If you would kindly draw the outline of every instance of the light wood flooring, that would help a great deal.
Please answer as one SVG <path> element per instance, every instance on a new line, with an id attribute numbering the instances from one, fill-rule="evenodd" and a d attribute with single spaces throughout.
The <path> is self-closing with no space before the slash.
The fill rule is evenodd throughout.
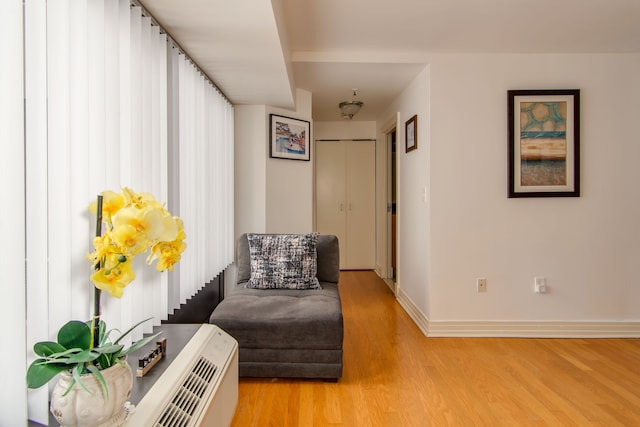
<path id="1" fill-rule="evenodd" d="M 306 380 L 266 379 L 240 379 L 238 405 L 232 426 L 464 426 L 640 426 L 640 339 L 558 339 L 428 338 L 423 335 L 400 306 L 385 283 L 372 272 L 341 272 L 340 284 L 345 326 L 343 378 L 336 383 Z"/>

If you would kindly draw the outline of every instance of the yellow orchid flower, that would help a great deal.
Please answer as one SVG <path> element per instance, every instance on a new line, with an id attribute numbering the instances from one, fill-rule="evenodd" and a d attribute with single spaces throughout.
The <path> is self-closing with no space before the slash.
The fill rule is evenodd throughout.
<path id="1" fill-rule="evenodd" d="M 125 287 L 129 285 L 135 278 L 135 274 L 133 270 L 131 261 L 128 257 L 123 263 L 120 259 L 113 257 L 109 257 L 106 261 L 105 266 L 90 276 L 90 279 L 97 288 L 107 291 L 112 296 L 118 298 L 122 297 Z"/>
<path id="2" fill-rule="evenodd" d="M 95 251 L 87 255 L 87 258 L 93 261 L 94 265 L 98 263 L 100 260 L 104 259 L 109 256 L 111 256 L 120 251 L 115 247 L 111 237 L 111 233 L 105 233 L 104 235 L 95 237 L 93 241 L 94 241 L 94 245 Z"/>
<path id="3" fill-rule="evenodd" d="M 161 241 L 172 241 L 178 239 L 178 236 L 181 231 L 184 234 L 182 227 L 177 221 L 181 218 L 171 216 L 171 213 L 164 209 L 160 209 L 159 212 L 161 216 L 163 224 L 163 228 L 161 233 L 156 236 L 156 240 Z"/>
<path id="4" fill-rule="evenodd" d="M 179 217 L 173 217 L 178 228 L 178 233 L 174 241 L 159 242 L 153 245 L 151 249 L 150 254 L 147 259 L 147 264 L 150 265 L 157 259 L 156 269 L 161 272 L 168 269 L 172 271 L 175 264 L 180 261 L 182 252 L 184 252 L 187 246 L 184 242 L 186 235 L 184 231 L 184 225 L 182 221 Z"/>
<path id="5" fill-rule="evenodd" d="M 123 189 L 123 197 L 125 198 L 127 206 L 131 206 L 139 209 L 147 207 L 157 208 L 162 209 L 163 205 L 155 199 L 155 197 L 149 193 L 143 192 L 135 192 L 129 188 L 125 187 Z"/>
<path id="6" fill-rule="evenodd" d="M 147 259 L 148 265 L 158 259 L 156 267 L 157 271 L 172 270 L 174 265 L 180 261 L 182 252 L 186 249 L 184 225 L 180 217 L 173 217 L 170 212 L 149 193 L 137 192 L 125 187 L 120 194 L 109 191 L 103 191 L 103 220 L 107 225 L 107 230 L 94 239 L 94 252 L 86 256 L 96 265 L 100 263 L 101 267 L 91 275 L 91 280 L 97 288 L 108 291 L 111 295 L 120 298 L 125 288 L 135 277 L 131 263 L 133 257 L 150 249 L 150 253 Z M 96 214 L 97 203 L 91 203 L 90 210 Z"/>
<path id="7" fill-rule="evenodd" d="M 146 251 L 149 245 L 149 242 L 146 237 L 145 233 L 139 230 L 133 225 L 124 223 L 126 224 L 121 224 L 114 228 L 110 233 L 113 237 L 113 241 L 121 253 L 127 256 L 132 257 Z"/>
<path id="8" fill-rule="evenodd" d="M 123 194 L 116 193 L 112 191 L 106 190 L 101 193 L 103 197 L 103 204 L 102 209 L 103 217 L 103 221 L 107 223 L 107 224 L 111 224 L 113 215 L 115 215 L 120 209 L 124 207 L 126 202 L 125 198 Z M 97 201 L 93 201 L 89 206 L 90 212 L 96 215 L 97 211 Z"/>
<path id="9" fill-rule="evenodd" d="M 159 240 L 170 241 L 175 239 L 178 231 L 178 227 L 174 219 L 169 214 L 164 214 L 162 210 L 150 207 L 146 207 L 139 209 L 132 207 L 125 207 L 118 212 L 113 218 L 113 223 L 114 229 L 124 225 L 129 225 L 135 228 L 139 233 L 143 233 L 146 237 L 146 241 L 151 242 Z"/>
<path id="10" fill-rule="evenodd" d="M 151 249 L 150 255 L 147 259 L 147 264 L 150 264 L 157 259 L 156 269 L 161 272 L 168 269 L 172 271 L 175 264 L 180 261 L 182 252 L 186 249 L 187 244 L 180 240 L 177 240 L 172 242 L 160 242 L 154 245 Z"/>

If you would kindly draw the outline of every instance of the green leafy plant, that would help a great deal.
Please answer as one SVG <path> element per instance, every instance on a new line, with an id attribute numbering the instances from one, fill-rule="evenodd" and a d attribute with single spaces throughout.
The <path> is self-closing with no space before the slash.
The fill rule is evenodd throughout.
<path id="1" fill-rule="evenodd" d="M 106 331 L 106 324 L 100 320 L 99 346 L 92 347 L 92 337 L 91 322 L 71 321 L 62 326 L 57 335 L 57 342 L 47 341 L 36 343 L 33 348 L 35 353 L 40 357 L 32 362 L 27 371 L 27 387 L 32 388 L 37 388 L 47 383 L 62 371 L 69 371 L 74 379 L 64 394 L 66 395 L 77 382 L 84 390 L 89 391 L 81 380 L 81 375 L 90 373 L 96 377 L 108 398 L 108 388 L 100 371 L 108 368 L 117 363 L 128 363 L 122 359 L 128 354 L 140 348 L 158 337 L 160 333 L 139 340 L 127 349 L 119 342 L 135 328 L 149 319 L 145 319 L 132 327 L 111 343 L 110 334 L 116 330 Z"/>

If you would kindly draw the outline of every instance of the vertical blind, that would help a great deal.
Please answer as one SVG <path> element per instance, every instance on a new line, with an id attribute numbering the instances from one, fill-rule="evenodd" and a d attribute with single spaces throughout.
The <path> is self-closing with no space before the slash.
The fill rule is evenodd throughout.
<path id="1" fill-rule="evenodd" d="M 204 80 L 196 66 L 182 55 L 174 48 L 171 53 L 172 61 L 177 62 L 179 71 L 178 82 L 180 90 L 177 108 L 179 112 L 178 117 L 180 150 L 178 167 L 180 171 L 180 215 L 185 223 L 185 229 L 188 235 L 200 234 L 200 230 L 210 229 L 212 235 L 229 244 L 212 244 L 205 239 L 194 241 L 191 250 L 192 256 L 180 263 L 180 282 L 187 286 L 180 286 L 180 299 L 183 300 L 196 291 L 195 284 L 207 282 L 226 267 L 233 258 L 233 161 L 233 146 L 224 142 L 228 136 L 233 134 L 233 112 L 224 100 L 208 82 Z"/>
<path id="2" fill-rule="evenodd" d="M 2 149 L 0 157 L 0 198 L 3 202 L 3 207 L 0 213 L 0 233 L 5 244 L 0 259 L 0 270 L 2 274 L 2 296 L 4 303 L 0 313 L 0 330 L 2 334 L 3 362 L 4 369 L 0 371 L 0 425 L 24 425 L 27 411 L 25 385 L 24 381 L 26 370 L 24 355 L 19 349 L 24 348 L 26 342 L 24 325 L 25 309 L 25 289 L 20 284 L 25 282 L 25 271 L 24 267 L 25 245 L 24 237 L 25 223 L 24 177 L 24 118 L 22 105 L 23 99 L 23 36 L 22 29 L 23 9 L 21 0 L 2 0 L 0 4 L 0 50 L 2 54 L 0 65 L 0 138 Z"/>
<path id="3" fill-rule="evenodd" d="M 88 320 L 91 314 L 93 290 L 89 277 L 91 270 L 86 254 L 90 251 L 95 222 L 86 207 L 103 190 L 119 191 L 122 186 L 151 193 L 184 221 L 188 246 L 174 272 L 159 273 L 153 268 L 144 266 L 144 255 L 134 260 L 136 278 L 120 300 L 102 294 L 102 316 L 110 328 L 124 330 L 142 319 L 154 317 L 130 337 L 135 341 L 226 268 L 233 260 L 233 107 L 200 70 L 139 6 L 132 6 L 129 0 L 25 0 L 24 37 L 26 115 L 25 119 L 26 255 L 27 364 L 33 356 L 29 347 L 35 342 L 54 338 L 58 328 L 71 319 Z M 29 419 L 47 424 L 47 388 L 29 392 Z"/>

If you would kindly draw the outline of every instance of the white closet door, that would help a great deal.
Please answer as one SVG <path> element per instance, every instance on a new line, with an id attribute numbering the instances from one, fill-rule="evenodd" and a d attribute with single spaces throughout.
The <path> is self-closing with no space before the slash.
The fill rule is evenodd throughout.
<path id="1" fill-rule="evenodd" d="M 316 227 L 318 232 L 325 234 L 334 234 L 338 237 L 340 246 L 340 269 L 373 269 L 375 265 L 375 143 L 366 141 L 319 141 L 316 145 Z"/>
<path id="2" fill-rule="evenodd" d="M 347 210 L 346 221 L 346 235 L 347 269 L 373 269 L 375 265 L 375 146 L 373 142 L 367 141 L 347 141 L 346 146 L 346 205 Z"/>
<path id="3" fill-rule="evenodd" d="M 316 227 L 318 232 L 322 234 L 332 234 L 338 237 L 340 248 L 340 268 L 344 268 L 346 257 L 345 245 L 346 240 L 345 203 L 346 193 L 345 178 L 345 169 L 346 161 L 344 144 L 337 142 L 318 142 L 316 146 Z"/>

